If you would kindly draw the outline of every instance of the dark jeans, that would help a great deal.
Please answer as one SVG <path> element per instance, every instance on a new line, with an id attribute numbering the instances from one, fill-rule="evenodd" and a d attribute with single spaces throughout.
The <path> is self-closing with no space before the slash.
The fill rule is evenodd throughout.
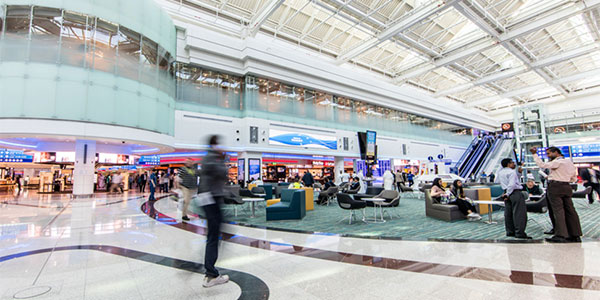
<path id="1" fill-rule="evenodd" d="M 449 202 L 449 204 L 457 205 L 459 209 L 464 215 L 468 215 L 469 214 L 468 211 L 470 210 L 472 212 L 476 213 L 477 211 L 473 204 L 471 204 L 468 200 L 458 198 L 454 201 Z"/>
<path id="2" fill-rule="evenodd" d="M 505 226 L 507 235 L 512 235 L 521 236 L 526 235 L 525 231 L 527 223 L 527 211 L 525 201 L 525 196 L 521 190 L 515 190 L 509 197 L 505 202 Z"/>
<path id="3" fill-rule="evenodd" d="M 147 181 L 142 181 L 139 188 L 140 188 L 140 192 L 145 192 L 146 182 Z"/>
<path id="4" fill-rule="evenodd" d="M 219 202 L 223 202 L 223 197 L 215 197 L 215 204 L 204 206 L 203 208 L 207 222 L 207 239 L 205 253 L 205 259 L 204 263 L 206 271 L 206 275 L 210 277 L 219 277 L 219 271 L 214 267 L 218 257 L 218 251 L 220 231 L 220 227 L 222 220 L 222 216 Z"/>
<path id="5" fill-rule="evenodd" d="M 150 186 L 150 194 L 149 199 L 150 201 L 154 201 L 156 200 L 155 197 L 154 192 L 155 194 L 155 188 L 151 183 Z"/>
<path id="6" fill-rule="evenodd" d="M 569 183 L 552 181 L 548 185 L 548 189 L 547 193 L 549 202 L 554 218 L 554 231 L 556 236 L 567 238 L 568 237 L 580 237 L 582 233 L 579 217 L 573 205 L 572 198 L 573 191 Z"/>
<path id="7" fill-rule="evenodd" d="M 592 187 L 592 191 L 588 196 L 589 203 L 593 203 L 594 199 L 594 193 L 598 193 L 600 196 L 600 184 L 588 182 L 583 184 L 585 188 L 586 187 L 590 186 Z"/>

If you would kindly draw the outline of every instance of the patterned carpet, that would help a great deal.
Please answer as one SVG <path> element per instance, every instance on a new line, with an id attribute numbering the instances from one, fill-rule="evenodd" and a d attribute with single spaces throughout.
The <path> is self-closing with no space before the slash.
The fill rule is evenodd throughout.
<path id="1" fill-rule="evenodd" d="M 404 194 L 400 202 L 400 207 L 392 209 L 393 219 L 387 214 L 385 215 L 386 223 L 365 223 L 358 221 L 348 225 L 348 219 L 342 222 L 338 222 L 349 215 L 349 211 L 341 209 L 336 203 L 326 206 L 315 205 L 315 210 L 307 212 L 305 218 L 300 220 L 266 221 L 264 204 L 256 209 L 256 218 L 250 218 L 251 213 L 250 208 L 238 209 L 238 217 L 233 217 L 233 211 L 225 207 L 227 221 L 247 225 L 294 231 L 303 231 L 327 233 L 376 238 L 380 237 L 393 238 L 400 238 L 408 240 L 429 240 L 433 239 L 456 240 L 516 240 L 505 236 L 503 210 L 493 212 L 493 219 L 499 223 L 491 225 L 484 223 L 488 218 L 486 214 L 481 221 L 470 222 L 466 220 L 447 222 L 425 216 L 425 200 L 413 197 L 409 194 Z M 579 214 L 585 238 L 596 240 L 600 239 L 600 204 L 596 202 L 588 207 L 585 199 L 575 199 L 575 206 Z M 526 233 L 538 240 L 547 237 L 542 233 L 551 227 L 547 214 L 534 214 L 530 213 Z M 368 207 L 365 212 L 367 218 L 373 218 L 373 208 Z M 357 219 L 363 218 L 361 212 L 357 210 Z"/>

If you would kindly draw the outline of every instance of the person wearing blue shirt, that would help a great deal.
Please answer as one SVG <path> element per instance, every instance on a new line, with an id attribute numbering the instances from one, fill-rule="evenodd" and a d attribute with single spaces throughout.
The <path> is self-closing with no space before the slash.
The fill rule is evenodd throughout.
<path id="1" fill-rule="evenodd" d="M 154 201 L 156 200 L 154 195 L 157 184 L 157 178 L 154 172 L 151 172 L 149 178 L 149 182 L 150 192 L 149 201 Z"/>
<path id="2" fill-rule="evenodd" d="M 522 192 L 522 186 L 519 180 L 519 176 L 516 170 L 516 164 L 511 158 L 506 158 L 501 161 L 502 168 L 498 173 L 496 179 L 497 183 L 499 183 L 504 191 L 502 197 L 505 202 L 505 220 L 506 236 L 524 239 L 530 239 L 531 237 L 527 236 L 525 232 L 527 221 L 527 211 L 525 201 L 525 196 Z"/>

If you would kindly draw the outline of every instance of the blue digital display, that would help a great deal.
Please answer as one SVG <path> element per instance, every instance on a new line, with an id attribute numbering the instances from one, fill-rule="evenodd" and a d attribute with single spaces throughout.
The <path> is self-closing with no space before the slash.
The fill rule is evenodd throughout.
<path id="1" fill-rule="evenodd" d="M 541 148 L 537 148 L 537 152 L 538 156 L 542 159 L 548 159 L 547 152 L 546 154 L 547 147 L 539 147 Z M 558 147 L 561 151 L 564 157 L 567 158 L 571 156 L 571 154 L 569 146 L 558 146 L 557 149 Z"/>
<path id="2" fill-rule="evenodd" d="M 260 159 L 248 159 L 248 164 L 249 180 L 256 180 L 260 179 L 260 172 L 261 168 Z"/>
<path id="3" fill-rule="evenodd" d="M 33 162 L 33 156 L 31 155 L 24 154 L 24 152 L 22 151 L 16 150 L 0 149 L 0 162 L 16 162 L 20 163 L 23 162 L 28 163 Z"/>
<path id="4" fill-rule="evenodd" d="M 138 162 L 138 165 L 160 165 L 160 156 L 156 155 L 151 155 L 149 156 L 141 156 Z"/>
<path id="5" fill-rule="evenodd" d="M 575 145 L 571 146 L 572 152 L 573 157 L 591 157 L 600 156 L 600 144 L 583 144 L 579 145 Z"/>

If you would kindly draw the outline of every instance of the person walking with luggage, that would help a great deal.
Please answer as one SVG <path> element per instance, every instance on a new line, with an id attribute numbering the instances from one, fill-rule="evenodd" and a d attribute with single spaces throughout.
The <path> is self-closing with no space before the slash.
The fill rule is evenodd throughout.
<path id="1" fill-rule="evenodd" d="M 525 196 L 522 192 L 522 186 L 519 180 L 519 176 L 516 170 L 516 164 L 511 158 L 506 158 L 501 161 L 502 168 L 498 173 L 496 180 L 500 183 L 504 193 L 502 197 L 505 202 L 505 221 L 506 235 L 509 237 L 513 237 L 523 239 L 532 239 L 525 232 L 527 221 L 527 211 L 525 201 Z"/>
<path id="2" fill-rule="evenodd" d="M 573 191 L 569 183 L 577 181 L 577 169 L 571 161 L 564 158 L 560 149 L 553 147 L 549 147 L 546 151 L 548 157 L 551 161 L 546 163 L 541 160 L 537 154 L 537 148 L 533 147 L 529 150 L 533 155 L 534 161 L 538 167 L 550 169 L 550 173 L 548 177 L 547 199 L 549 200 L 549 207 L 554 217 L 554 236 L 550 238 L 546 238 L 547 241 L 556 243 L 575 242 L 581 242 L 582 231 L 578 215 L 573 205 L 572 198 Z"/>
<path id="3" fill-rule="evenodd" d="M 211 287 L 216 285 L 223 284 L 229 281 L 228 275 L 220 275 L 215 266 L 218 256 L 218 246 L 222 216 L 220 205 L 223 201 L 225 196 L 224 187 L 227 181 L 228 173 L 224 160 L 224 153 L 218 149 L 220 136 L 214 135 L 209 138 L 209 144 L 210 148 L 202 163 L 202 168 L 200 174 L 200 184 L 199 189 L 200 193 L 210 193 L 214 203 L 208 205 L 204 205 L 203 209 L 206 217 L 208 230 L 204 264 L 206 271 L 206 275 L 203 284 L 204 287 Z"/>
<path id="4" fill-rule="evenodd" d="M 190 203 L 192 197 L 198 193 L 198 179 L 200 175 L 200 171 L 191 159 L 187 159 L 184 166 L 180 168 L 178 172 L 180 179 L 179 185 L 181 189 L 183 196 L 184 201 L 182 211 L 182 220 L 189 221 L 188 211 Z"/>

